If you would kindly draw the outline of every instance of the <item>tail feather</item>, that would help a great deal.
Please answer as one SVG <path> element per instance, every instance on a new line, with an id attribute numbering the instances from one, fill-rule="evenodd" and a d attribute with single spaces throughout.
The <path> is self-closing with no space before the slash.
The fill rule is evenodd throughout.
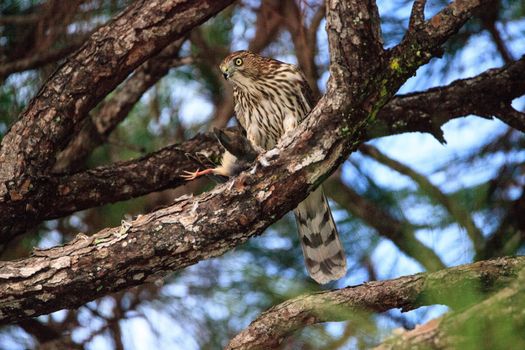
<path id="1" fill-rule="evenodd" d="M 320 284 L 324 284 L 342 277 L 346 274 L 346 257 L 328 203 L 321 187 L 313 192 L 302 202 L 298 206 L 294 211 L 296 219 L 306 266 L 311 277 Z"/>

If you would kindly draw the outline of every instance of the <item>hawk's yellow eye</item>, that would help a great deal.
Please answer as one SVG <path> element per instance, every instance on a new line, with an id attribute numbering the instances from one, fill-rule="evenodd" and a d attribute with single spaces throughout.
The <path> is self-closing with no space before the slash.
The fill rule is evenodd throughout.
<path id="1" fill-rule="evenodd" d="M 237 58 L 236 60 L 235 58 L 234 64 L 237 66 L 241 66 L 243 64 L 243 60 L 241 58 Z"/>

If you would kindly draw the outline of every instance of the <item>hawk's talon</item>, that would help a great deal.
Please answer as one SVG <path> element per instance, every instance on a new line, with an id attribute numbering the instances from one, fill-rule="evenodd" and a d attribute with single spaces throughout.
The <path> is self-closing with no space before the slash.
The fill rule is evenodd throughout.
<path id="1" fill-rule="evenodd" d="M 201 169 L 197 169 L 197 170 L 193 172 L 189 171 L 183 171 L 184 174 L 179 176 L 182 178 L 186 181 L 191 181 L 203 175 L 205 175 L 213 173 L 213 169 L 206 169 L 202 171 L 199 170 Z"/>

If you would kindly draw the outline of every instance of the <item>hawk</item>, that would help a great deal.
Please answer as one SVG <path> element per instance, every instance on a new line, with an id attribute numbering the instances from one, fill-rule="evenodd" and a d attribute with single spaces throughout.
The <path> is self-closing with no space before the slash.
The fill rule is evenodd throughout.
<path id="1" fill-rule="evenodd" d="M 220 65 L 224 78 L 232 82 L 236 116 L 241 126 L 245 129 L 248 139 L 254 148 L 261 151 L 273 148 L 284 134 L 293 129 L 306 117 L 313 105 L 310 88 L 304 75 L 297 66 L 255 54 L 248 51 L 238 51 L 232 53 L 224 59 Z M 326 198 L 321 186 L 300 203 L 294 211 L 307 270 L 313 279 L 321 284 L 340 278 L 346 274 L 346 257 Z M 226 151 L 223 157 L 221 166 L 191 174 L 189 178 L 211 173 L 227 176 L 234 174 L 235 157 Z"/>

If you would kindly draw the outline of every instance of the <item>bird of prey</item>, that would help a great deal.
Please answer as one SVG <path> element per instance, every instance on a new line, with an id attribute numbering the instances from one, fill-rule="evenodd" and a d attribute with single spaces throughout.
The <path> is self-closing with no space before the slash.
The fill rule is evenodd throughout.
<path id="1" fill-rule="evenodd" d="M 272 149 L 284 134 L 293 129 L 306 117 L 313 105 L 310 88 L 304 75 L 297 66 L 255 54 L 248 51 L 236 51 L 227 56 L 220 65 L 224 78 L 232 83 L 235 103 L 234 109 L 239 123 L 245 130 L 249 141 L 256 150 L 262 151 Z M 346 272 L 346 257 L 326 198 L 321 186 L 306 198 L 294 211 L 307 270 L 315 281 L 322 284 L 341 278 Z M 188 174 L 189 179 L 205 174 L 213 174 L 231 176 L 235 171 L 235 157 L 226 150 L 220 167 Z"/>

